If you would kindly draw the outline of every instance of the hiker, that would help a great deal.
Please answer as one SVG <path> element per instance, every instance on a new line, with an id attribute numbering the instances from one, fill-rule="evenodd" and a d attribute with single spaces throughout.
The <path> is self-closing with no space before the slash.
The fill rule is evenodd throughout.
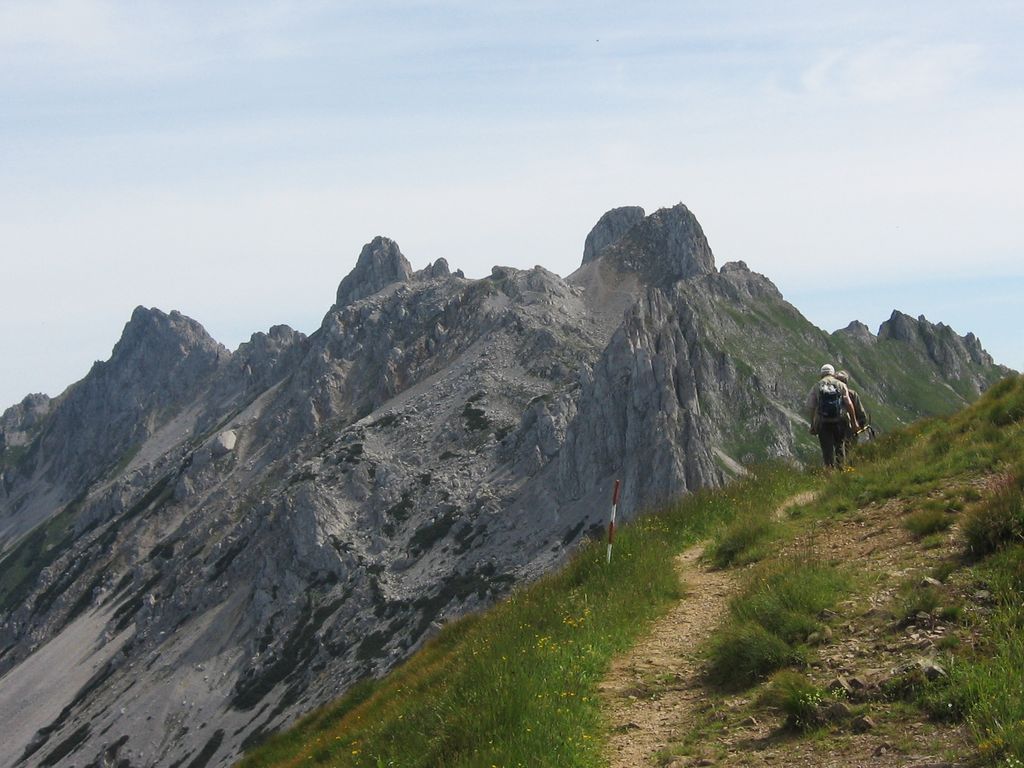
<path id="1" fill-rule="evenodd" d="M 843 369 L 834 374 L 837 379 L 847 386 L 848 393 L 853 404 L 855 416 L 859 427 L 855 429 L 849 420 L 844 421 L 844 435 L 843 440 L 844 455 L 849 455 L 850 448 L 857 444 L 857 435 L 868 427 L 868 417 L 858 393 L 849 386 L 849 373 Z"/>
<path id="2" fill-rule="evenodd" d="M 850 426 L 855 431 L 859 429 L 859 423 L 846 385 L 835 377 L 835 368 L 830 364 L 824 364 L 820 370 L 820 377 L 808 396 L 807 405 L 811 418 L 811 433 L 818 436 L 825 467 L 841 466 L 845 458 L 843 438 L 848 416 Z"/>

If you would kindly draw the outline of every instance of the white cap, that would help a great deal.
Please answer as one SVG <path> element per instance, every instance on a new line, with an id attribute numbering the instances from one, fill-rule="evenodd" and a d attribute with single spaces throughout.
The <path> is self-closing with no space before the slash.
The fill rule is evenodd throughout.
<path id="1" fill-rule="evenodd" d="M 824 376 L 825 375 L 834 375 L 835 371 L 834 367 L 830 364 L 824 364 L 820 370 L 820 375 Z"/>

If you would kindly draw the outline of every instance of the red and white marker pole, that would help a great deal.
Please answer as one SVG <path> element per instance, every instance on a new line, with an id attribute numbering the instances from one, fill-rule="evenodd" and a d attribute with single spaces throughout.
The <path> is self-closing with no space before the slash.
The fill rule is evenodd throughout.
<path id="1" fill-rule="evenodd" d="M 607 555 L 607 563 L 610 564 L 615 528 L 615 522 L 620 490 L 620 480 L 616 479 L 614 483 L 611 512 L 608 532 Z"/>

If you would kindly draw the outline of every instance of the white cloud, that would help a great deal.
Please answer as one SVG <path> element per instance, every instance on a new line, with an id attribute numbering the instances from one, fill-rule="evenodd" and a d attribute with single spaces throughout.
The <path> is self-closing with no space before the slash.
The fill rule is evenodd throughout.
<path id="1" fill-rule="evenodd" d="M 930 99 L 940 96 L 969 81 L 982 67 L 984 50 L 978 45 L 963 43 L 940 43 L 922 44 L 900 39 L 891 39 L 860 47 L 829 51 L 803 71 L 800 80 L 804 91 L 810 95 L 877 103 L 897 103 Z"/>
<path id="2" fill-rule="evenodd" d="M 11 0 L 0 5 L 0 54 L 10 55 L 17 50 L 37 49 L 73 51 L 82 54 L 96 53 L 110 46 L 117 38 L 115 17 L 109 3 L 93 0 Z"/>

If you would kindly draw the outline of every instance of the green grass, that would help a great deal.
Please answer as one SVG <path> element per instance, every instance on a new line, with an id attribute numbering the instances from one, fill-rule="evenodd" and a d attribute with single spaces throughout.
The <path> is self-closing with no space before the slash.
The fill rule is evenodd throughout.
<path id="1" fill-rule="evenodd" d="M 921 539 L 936 533 L 947 530 L 953 524 L 953 517 L 947 512 L 941 509 L 926 507 L 912 513 L 903 520 L 903 527 L 912 533 L 916 538 Z"/>
<path id="2" fill-rule="evenodd" d="M 966 551 L 969 555 L 977 557 L 989 554 L 1008 544 L 1024 542 L 1024 472 L 1019 472 L 1013 475 L 1006 475 L 1001 479 L 999 487 L 993 497 L 972 509 L 967 515 L 963 523 L 962 532 Z"/>
<path id="3" fill-rule="evenodd" d="M 1024 545 L 1011 545 L 989 557 L 976 568 L 976 573 L 991 590 L 997 607 L 985 620 L 982 642 L 975 647 L 965 647 L 958 643 L 951 643 L 947 679 L 923 688 L 919 694 L 922 705 L 934 716 L 941 719 L 965 721 L 973 734 L 985 763 L 1007 765 L 1024 760 Z"/>
<path id="4" fill-rule="evenodd" d="M 930 615 L 943 605 L 944 595 L 939 588 L 931 586 L 921 586 L 915 583 L 908 583 L 900 589 L 895 602 L 895 618 L 901 620 L 909 620 L 921 613 Z"/>
<path id="5" fill-rule="evenodd" d="M 809 653 L 807 638 L 823 627 L 819 617 L 825 609 L 831 609 L 853 586 L 853 577 L 847 570 L 809 557 L 803 557 L 782 561 L 771 561 L 755 573 L 744 591 L 731 602 L 729 619 L 715 634 L 708 647 L 708 680 L 715 685 L 728 690 L 748 688 L 782 667 L 806 661 Z"/>
<path id="6" fill-rule="evenodd" d="M 812 682 L 804 675 L 793 670 L 782 670 L 771 679 L 770 683 L 758 698 L 758 703 L 781 711 L 786 717 L 786 727 L 796 731 L 806 731 L 811 730 L 824 724 L 820 706 L 829 699 L 828 693 Z"/>
<path id="7" fill-rule="evenodd" d="M 779 534 L 781 526 L 771 520 L 767 510 L 759 510 L 760 514 L 748 514 L 737 517 L 720 527 L 706 551 L 705 557 L 714 567 L 721 568 L 748 564 L 759 560 L 766 555 L 772 542 Z"/>
<path id="8" fill-rule="evenodd" d="M 998 605 L 991 622 L 990 639 L 981 652 L 955 668 L 951 685 L 966 691 L 970 702 L 967 718 L 980 742 L 993 741 L 1007 755 L 1024 760 L 1024 547 L 1017 546 L 993 558 L 983 570 Z"/>
<path id="9" fill-rule="evenodd" d="M 699 492 L 623 528 L 617 539 L 611 566 L 606 565 L 604 543 L 586 544 L 563 570 L 518 591 L 483 615 L 468 617 L 449 626 L 417 655 L 380 682 L 363 685 L 252 752 L 240 764 L 246 768 L 298 765 L 365 766 L 601 766 L 605 730 L 595 691 L 613 657 L 629 647 L 646 626 L 682 596 L 672 564 L 673 556 L 705 535 L 713 527 L 756 508 L 773 509 L 784 499 L 821 481 L 815 477 L 773 465 L 721 492 Z"/>

